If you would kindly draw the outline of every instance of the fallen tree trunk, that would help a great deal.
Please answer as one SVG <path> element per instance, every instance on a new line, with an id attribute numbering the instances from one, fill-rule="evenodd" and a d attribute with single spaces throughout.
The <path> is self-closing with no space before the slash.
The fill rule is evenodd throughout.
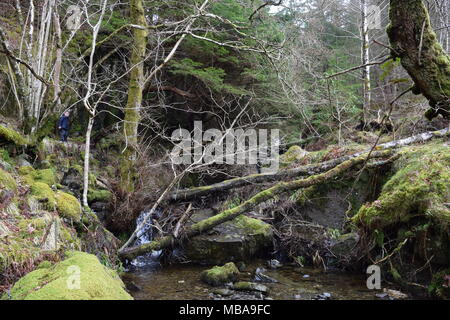
<path id="1" fill-rule="evenodd" d="M 274 173 L 269 173 L 255 174 L 231 179 L 207 186 L 202 186 L 193 188 L 174 191 L 169 195 L 169 199 L 173 201 L 180 200 L 189 200 L 212 193 L 220 191 L 225 191 L 233 188 L 237 188 L 252 184 L 256 184 L 284 180 L 295 177 L 312 175 L 327 171 L 350 159 L 358 157 L 369 151 L 367 150 L 353 154 L 345 156 L 320 163 L 301 166 L 291 169 L 281 171 Z M 376 146 L 375 150 L 382 150 L 405 146 L 413 143 L 426 141 L 436 137 L 443 137 L 449 133 L 449 129 L 447 128 L 442 130 L 423 133 L 406 138 L 385 143 Z"/>
<path id="2" fill-rule="evenodd" d="M 373 158 L 382 158 L 392 155 L 392 150 L 386 150 L 382 151 L 377 151 L 370 153 L 364 153 L 343 162 L 330 170 L 323 173 L 311 176 L 307 178 L 284 182 L 280 182 L 269 188 L 258 193 L 238 206 L 224 211 L 210 218 L 201 221 L 190 226 L 185 232 L 182 238 L 188 239 L 203 232 L 211 229 L 218 225 L 235 218 L 244 213 L 249 211 L 257 205 L 285 192 L 308 187 L 316 184 L 320 184 L 330 180 L 359 164 L 365 163 L 368 157 Z M 133 260 L 136 257 L 155 250 L 159 250 L 173 246 L 181 241 L 172 235 L 170 235 L 139 246 L 128 248 L 124 248 L 119 251 L 119 256 L 123 259 Z"/>

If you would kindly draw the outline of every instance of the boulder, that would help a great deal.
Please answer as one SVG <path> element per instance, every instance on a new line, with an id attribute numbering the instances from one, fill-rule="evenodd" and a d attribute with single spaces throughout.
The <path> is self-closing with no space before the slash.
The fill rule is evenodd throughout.
<path id="1" fill-rule="evenodd" d="M 238 275 L 239 275 L 239 271 L 234 263 L 230 262 L 222 266 L 216 266 L 208 270 L 203 271 L 201 275 L 202 281 L 214 286 L 218 286 L 225 283 L 232 282 L 236 280 Z"/>
<path id="2" fill-rule="evenodd" d="M 335 256 L 339 259 L 344 259 L 348 258 L 354 254 L 360 238 L 357 233 L 348 233 L 339 236 L 333 240 L 331 245 L 330 250 L 333 254 Z"/>
<path id="3" fill-rule="evenodd" d="M 235 262 L 248 261 L 253 258 L 266 256 L 272 248 L 273 233 L 270 225 L 259 220 L 242 215 L 232 220 L 224 223 L 215 227 L 207 233 L 192 238 L 184 247 L 184 254 L 189 261 L 201 264 L 218 265 L 231 261 Z M 203 210 L 191 216 L 192 223 L 200 221 L 210 217 L 213 215 L 212 211 Z"/>
<path id="4" fill-rule="evenodd" d="M 359 179 L 354 187 L 354 177 L 344 177 L 338 181 L 334 181 L 322 184 L 315 185 L 297 192 L 295 198 L 298 210 L 301 214 L 304 220 L 326 227 L 340 230 L 344 225 L 347 219 L 347 215 L 354 214 L 357 209 L 364 203 L 368 201 L 372 195 L 373 189 L 367 188 L 367 184 L 371 183 L 369 174 L 365 171 L 359 178 Z M 377 186 L 374 186 L 375 190 Z"/>
<path id="5" fill-rule="evenodd" d="M 74 166 L 69 168 L 67 172 L 65 173 L 61 182 L 62 185 L 66 186 L 71 190 L 75 192 L 80 192 L 83 186 L 83 183 L 82 168 L 77 166 Z"/>
<path id="6" fill-rule="evenodd" d="M 56 203 L 58 212 L 61 217 L 77 222 L 81 220 L 82 209 L 80 203 L 77 198 L 67 193 L 59 191 L 55 195 Z"/>
<path id="7" fill-rule="evenodd" d="M 82 252 L 72 251 L 66 253 L 67 259 L 54 265 L 46 264 L 41 264 L 39 268 L 20 279 L 13 287 L 10 292 L 10 299 L 15 300 L 130 300 L 134 299 L 124 290 L 125 286 L 116 272 L 102 265 L 96 256 Z"/>

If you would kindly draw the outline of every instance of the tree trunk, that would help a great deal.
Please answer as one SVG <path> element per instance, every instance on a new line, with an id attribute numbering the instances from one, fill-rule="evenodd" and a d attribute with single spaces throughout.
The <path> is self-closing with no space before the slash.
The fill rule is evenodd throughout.
<path id="1" fill-rule="evenodd" d="M 59 113 L 61 110 L 61 88 L 60 84 L 62 64 L 62 54 L 63 54 L 62 50 L 63 46 L 62 39 L 62 32 L 60 22 L 60 18 L 56 7 L 53 13 L 54 27 L 56 38 L 56 58 L 54 68 L 54 74 L 53 78 L 54 86 L 54 101 L 53 101 L 56 106 L 56 109 Z"/>
<path id="2" fill-rule="evenodd" d="M 133 28 L 133 46 L 131 62 L 132 71 L 130 73 L 130 78 L 128 92 L 128 100 L 125 108 L 124 131 L 126 145 L 121 158 L 120 170 L 121 172 L 121 185 L 122 189 L 131 192 L 134 188 L 134 181 L 136 174 L 135 167 L 138 127 L 140 120 L 140 110 L 142 103 L 144 76 L 144 60 L 146 52 L 147 37 L 148 31 L 145 29 Z M 145 27 L 147 26 L 142 0 L 131 0 L 130 5 L 131 23 Z"/>
<path id="3" fill-rule="evenodd" d="M 86 134 L 86 140 L 84 154 L 84 160 L 83 181 L 83 187 L 82 202 L 84 207 L 88 207 L 88 200 L 89 176 L 89 165 L 90 151 L 90 147 L 91 135 L 94 122 L 94 118 L 90 113 Z"/>
<path id="4" fill-rule="evenodd" d="M 362 65 L 366 65 L 362 68 L 363 88 L 363 121 L 365 125 L 368 121 L 368 113 L 370 106 L 371 96 L 370 67 L 369 62 L 370 57 L 369 52 L 370 48 L 369 39 L 367 0 L 361 0 L 361 38 L 362 42 L 361 47 L 361 59 Z"/>
<path id="5" fill-rule="evenodd" d="M 450 58 L 444 51 L 438 41 L 435 33 L 432 28 L 428 12 L 422 1 L 423 0 L 390 0 L 390 24 L 387 31 L 392 49 L 391 53 L 393 57 L 400 57 L 402 65 L 411 77 L 415 84 L 413 91 L 416 94 L 422 93 L 428 100 L 431 108 L 425 114 L 429 120 L 440 114 L 448 118 L 450 111 Z"/>

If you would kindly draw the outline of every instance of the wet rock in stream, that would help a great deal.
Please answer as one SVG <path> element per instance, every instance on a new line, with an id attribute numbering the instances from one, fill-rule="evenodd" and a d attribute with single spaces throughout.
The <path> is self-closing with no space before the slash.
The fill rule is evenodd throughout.
<path id="1" fill-rule="evenodd" d="M 255 274 L 254 281 L 259 282 L 273 283 L 277 283 L 279 281 L 265 274 L 264 274 L 267 270 L 263 268 L 257 268 L 255 272 Z"/>
<path id="2" fill-rule="evenodd" d="M 211 285 L 216 286 L 232 281 L 236 281 L 238 274 L 239 276 L 239 271 L 236 266 L 233 262 L 229 262 L 223 266 L 216 266 L 208 270 L 203 271 L 201 275 L 201 279 L 202 281 Z"/>
<path id="3" fill-rule="evenodd" d="M 313 300 L 330 300 L 331 298 L 331 294 L 327 292 L 324 292 L 324 293 L 316 295 L 316 296 L 311 299 Z"/>
<path id="4" fill-rule="evenodd" d="M 225 297 L 233 295 L 236 292 L 234 291 L 229 289 L 223 288 L 219 288 L 221 289 L 215 289 L 213 292 L 213 293 L 221 296 L 225 296 Z"/>
<path id="5" fill-rule="evenodd" d="M 275 259 L 272 259 L 267 262 L 269 268 L 274 269 L 275 269 L 279 268 L 283 266 L 279 261 Z"/>
<path id="6" fill-rule="evenodd" d="M 193 238 L 184 248 L 184 254 L 189 261 L 202 264 L 217 265 L 231 261 L 235 262 L 248 261 L 253 258 L 263 256 L 269 252 L 272 247 L 273 233 L 270 225 L 260 220 L 242 215 L 230 221 L 226 222 L 213 228 L 209 233 L 203 234 Z M 191 219 L 193 223 L 209 218 L 213 215 L 212 210 L 203 210 L 192 215 Z"/>
<path id="7" fill-rule="evenodd" d="M 264 285 L 251 282 L 243 281 L 238 282 L 234 283 L 232 288 L 235 290 L 242 291 L 253 291 L 260 292 L 266 294 L 268 293 L 268 289 L 267 286 Z"/>

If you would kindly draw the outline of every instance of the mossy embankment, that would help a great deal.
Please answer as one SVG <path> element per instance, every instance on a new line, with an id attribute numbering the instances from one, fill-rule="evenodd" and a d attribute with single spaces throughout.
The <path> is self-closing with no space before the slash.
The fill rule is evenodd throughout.
<path id="1" fill-rule="evenodd" d="M 372 246 L 369 255 L 378 257 L 375 261 L 384 267 L 392 279 L 406 286 L 417 281 L 424 282 L 434 296 L 442 296 L 445 288 L 439 285 L 439 281 L 431 280 L 450 266 L 450 206 L 450 155 L 448 143 L 441 140 L 426 144 L 406 147 L 401 150 L 399 159 L 395 161 L 377 199 L 363 205 L 351 220 L 354 225 L 361 233 L 365 242 Z M 428 268 L 419 268 L 426 264 Z"/>
<path id="2" fill-rule="evenodd" d="M 90 252 L 98 256 L 103 263 L 115 268 L 121 266 L 115 255 L 118 240 L 103 227 L 95 214 L 80 204 L 78 190 L 63 184 L 64 176 L 71 167 L 80 168 L 82 145 L 74 142 L 65 144 L 48 138 L 32 145 L 27 144 L 32 140 L 11 129 L 1 131 L 0 177 L 0 292 L 6 291 L 20 278 L 25 276 L 19 286 L 33 278 L 33 271 L 44 261 L 54 264 L 65 258 L 65 252 L 74 250 Z M 63 293 L 50 290 L 43 295 L 27 292 L 25 295 L 16 290 L 12 295 L 13 299 L 49 299 L 125 299 L 129 298 L 120 282 L 111 270 L 104 269 L 97 260 L 79 254 L 75 254 L 67 260 L 80 264 L 80 268 L 87 272 L 96 271 L 98 278 L 82 278 L 87 282 L 96 283 L 95 287 L 86 288 L 83 292 Z M 98 199 L 108 201 L 112 194 L 103 186 L 99 186 L 95 174 L 90 174 L 90 198 L 92 202 Z M 34 272 L 41 274 L 40 278 L 46 284 L 61 276 L 60 267 L 53 267 L 48 269 L 40 268 Z M 93 159 L 94 169 L 98 171 L 97 160 Z M 31 164 L 33 157 L 28 155 L 34 155 L 38 158 Z M 24 284 L 34 286 L 32 279 L 31 284 Z M 81 174 L 76 178 L 81 180 Z"/>
<path id="3" fill-rule="evenodd" d="M 377 264 L 382 267 L 385 280 L 394 281 L 408 289 L 415 287 L 427 288 L 432 296 L 445 297 L 448 292 L 445 287 L 450 263 L 450 240 L 449 236 L 450 210 L 450 150 L 447 138 L 441 138 L 427 143 L 411 145 L 398 149 L 395 160 L 380 168 L 367 168 L 363 171 L 349 172 L 332 182 L 316 185 L 293 193 L 290 197 L 292 216 L 283 220 L 284 225 L 280 227 L 281 234 L 287 230 L 292 234 L 285 242 L 290 254 L 303 259 L 327 264 L 336 260 L 335 247 L 342 235 L 359 235 L 353 238 L 345 252 L 340 252 L 341 257 L 340 266 L 352 268 L 359 265 L 362 271 L 367 264 Z M 338 148 L 328 147 L 326 150 L 304 154 L 300 158 L 294 157 L 290 160 L 297 163 L 310 163 L 311 159 L 322 161 L 343 153 Z M 358 151 L 369 146 L 355 145 L 350 149 Z M 338 225 L 329 225 L 337 219 Z M 300 226 L 298 220 L 306 221 Z M 420 282 L 420 286 L 413 285 Z"/>

